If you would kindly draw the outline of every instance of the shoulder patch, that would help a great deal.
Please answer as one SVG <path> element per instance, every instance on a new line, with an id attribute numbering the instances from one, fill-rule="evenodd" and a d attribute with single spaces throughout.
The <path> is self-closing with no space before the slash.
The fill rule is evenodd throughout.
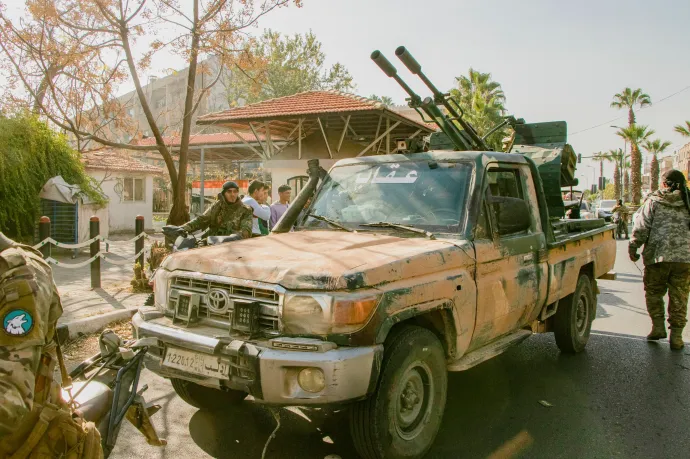
<path id="1" fill-rule="evenodd" d="M 13 309 L 5 314 L 2 319 L 3 330 L 6 334 L 17 337 L 25 336 L 32 330 L 34 323 L 33 317 L 31 315 L 28 311 L 21 309 Z"/>

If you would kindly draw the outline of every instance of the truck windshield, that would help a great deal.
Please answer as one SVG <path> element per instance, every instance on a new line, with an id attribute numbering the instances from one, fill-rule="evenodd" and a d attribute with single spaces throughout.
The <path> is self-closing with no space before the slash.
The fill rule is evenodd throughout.
<path id="1" fill-rule="evenodd" d="M 425 161 L 390 163 L 358 164 L 336 167 L 332 169 L 310 208 L 309 213 L 324 217 L 349 228 L 364 230 L 360 225 L 384 222 L 422 228 L 434 232 L 458 233 L 463 218 L 472 168 L 469 163 Z M 321 228 L 329 226 L 321 219 L 305 216 L 300 228 Z"/>

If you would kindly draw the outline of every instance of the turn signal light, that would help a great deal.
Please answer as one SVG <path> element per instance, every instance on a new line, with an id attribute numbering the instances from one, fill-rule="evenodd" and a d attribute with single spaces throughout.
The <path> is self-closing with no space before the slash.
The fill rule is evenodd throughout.
<path id="1" fill-rule="evenodd" d="M 378 297 L 368 297 L 370 298 L 350 299 L 335 299 L 333 306 L 333 323 L 336 325 L 361 325 L 365 323 L 378 302 Z"/>

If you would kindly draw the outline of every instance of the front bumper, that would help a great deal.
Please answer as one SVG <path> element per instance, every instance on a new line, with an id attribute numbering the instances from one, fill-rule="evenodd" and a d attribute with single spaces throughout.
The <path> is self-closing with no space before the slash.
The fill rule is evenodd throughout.
<path id="1" fill-rule="evenodd" d="M 321 352 L 311 352 L 274 349 L 268 341 L 244 341 L 231 338 L 227 331 L 212 327 L 199 326 L 192 328 L 175 327 L 169 317 L 156 317 L 146 321 L 146 314 L 138 312 L 131 318 L 137 338 L 154 337 L 158 339 L 159 347 L 150 349 L 145 362 L 147 368 L 161 376 L 183 379 L 211 387 L 244 390 L 265 403 L 281 405 L 313 405 L 328 404 L 360 399 L 372 393 L 378 376 L 383 353 L 383 346 L 342 347 L 328 346 Z M 166 349 L 169 345 L 229 359 L 232 367 L 229 381 L 189 373 L 160 365 Z M 324 373 L 325 389 L 316 393 L 305 392 L 298 383 L 298 375 L 302 368 L 318 368 Z M 305 344 L 313 344 L 314 340 L 304 339 Z"/>

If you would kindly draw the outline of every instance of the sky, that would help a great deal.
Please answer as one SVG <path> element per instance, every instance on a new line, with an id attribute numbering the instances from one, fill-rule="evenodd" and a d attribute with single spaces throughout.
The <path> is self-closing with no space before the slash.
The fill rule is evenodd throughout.
<path id="1" fill-rule="evenodd" d="M 469 68 L 491 73 L 494 80 L 501 84 L 506 95 L 508 113 L 532 122 L 564 120 L 568 123 L 569 143 L 586 158 L 596 152 L 623 147 L 623 140 L 616 136 L 612 125 L 624 126 L 627 121 L 627 112 L 610 108 L 611 97 L 626 87 L 641 88 L 652 98 L 653 106 L 637 112 L 638 123 L 650 126 L 659 138 L 673 142 L 669 153 L 687 143 L 672 127 L 690 119 L 690 57 L 688 51 L 690 23 L 690 0 L 607 0 L 591 1 L 526 0 L 521 2 L 502 0 L 302 0 L 303 8 L 281 8 L 262 18 L 254 32 L 259 35 L 265 27 L 287 34 L 312 31 L 321 42 L 329 64 L 340 62 L 353 74 L 357 94 L 365 96 L 372 94 L 391 96 L 396 103 L 404 103 L 405 94 L 394 81 L 386 77 L 368 57 L 373 50 L 380 49 L 398 69 L 401 76 L 423 97 L 430 94 L 425 86 L 394 57 L 396 46 L 405 45 L 421 64 L 425 73 L 442 91 L 453 87 L 456 77 L 467 73 Z M 588 188 L 594 176 L 599 176 L 599 166 L 585 158 L 577 168 L 582 188 Z M 154 60 L 151 73 L 161 75 L 176 62 L 172 58 L 160 56 Z M 13 10 L 20 11 L 22 0 L 9 1 Z M 606 164 L 605 175 L 612 176 L 613 165 Z"/>

